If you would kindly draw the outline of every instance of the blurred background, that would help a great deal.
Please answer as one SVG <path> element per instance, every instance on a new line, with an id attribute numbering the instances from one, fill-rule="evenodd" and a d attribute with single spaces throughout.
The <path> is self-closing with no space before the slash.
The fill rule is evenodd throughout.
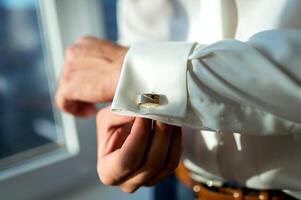
<path id="1" fill-rule="evenodd" d="M 18 200 L 53 199 L 84 199 L 88 200 L 101 199 L 116 199 L 147 200 L 153 198 L 153 188 L 142 188 L 137 193 L 130 195 L 123 193 L 117 188 L 103 186 L 99 183 L 96 171 L 96 148 L 95 123 L 94 119 L 85 120 L 75 119 L 58 111 L 53 104 L 53 96 L 62 65 L 65 48 L 71 44 L 81 35 L 91 35 L 116 41 L 117 37 L 116 14 L 116 0 L 110 0 L 22 0 L 0 0 L 0 199 Z"/>

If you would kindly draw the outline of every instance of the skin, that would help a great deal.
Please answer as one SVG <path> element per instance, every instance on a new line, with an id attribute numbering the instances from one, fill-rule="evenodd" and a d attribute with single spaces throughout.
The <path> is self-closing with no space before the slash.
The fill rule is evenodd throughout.
<path id="1" fill-rule="evenodd" d="M 58 88 L 56 94 L 56 101 L 57 105 L 61 110 L 72 114 L 76 116 L 87 117 L 95 115 L 97 111 L 95 104 L 101 102 L 110 102 L 113 98 L 119 78 L 122 64 L 125 55 L 128 49 L 120 46 L 111 42 L 90 37 L 83 37 L 76 43 L 68 48 L 66 52 L 66 56 L 64 65 Z"/>
<path id="2" fill-rule="evenodd" d="M 101 181 L 106 185 L 119 185 L 124 192 L 133 192 L 142 186 L 152 186 L 173 172 L 178 165 L 180 158 L 182 146 L 181 141 L 181 131 L 180 127 L 170 126 L 156 121 L 152 130 L 151 127 L 151 120 L 147 119 L 121 116 L 113 114 L 108 107 L 99 112 L 97 116 L 98 144 L 98 173 Z"/>
<path id="3" fill-rule="evenodd" d="M 120 74 L 124 58 L 129 49 L 104 40 L 99 40 L 93 37 L 84 37 L 67 49 L 63 71 L 59 83 L 56 95 L 56 103 L 59 109 L 65 112 L 81 117 L 89 117 L 97 115 L 96 119 L 98 144 L 98 164 L 97 169 L 100 180 L 106 185 L 110 185 L 119 186 L 123 191 L 131 193 L 135 191 L 142 186 L 151 186 L 155 184 L 172 173 L 178 165 L 180 158 L 182 149 L 181 134 L 181 128 L 157 122 L 153 122 L 149 119 L 122 116 L 114 114 L 110 111 L 110 106 L 98 111 L 95 104 L 102 102 L 109 102 L 113 99 Z"/>

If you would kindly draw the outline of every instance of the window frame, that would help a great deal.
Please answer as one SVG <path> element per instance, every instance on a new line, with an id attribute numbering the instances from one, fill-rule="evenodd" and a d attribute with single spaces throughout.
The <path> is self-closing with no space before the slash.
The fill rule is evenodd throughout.
<path id="1" fill-rule="evenodd" d="M 66 148 L 62 148 L 30 159 L 20 165 L 16 166 L 0 171 L 0 191 L 1 197 L 9 199 L 36 199 L 45 198 L 45 194 L 54 194 L 58 192 L 82 183 L 83 182 L 97 179 L 96 168 L 96 162 L 95 123 L 94 119 L 86 120 L 76 120 L 70 115 L 57 111 L 58 115 L 57 118 L 62 124 L 64 135 Z M 46 62 L 48 76 L 53 77 L 49 80 L 50 88 L 53 95 L 63 64 L 65 49 L 77 39 L 80 35 L 92 35 L 104 38 L 103 18 L 101 15 L 101 1 L 97 0 L 84 1 L 80 0 L 39 0 L 39 5 L 41 25 L 46 43 L 47 58 Z M 47 181 L 47 184 L 40 185 L 43 180 Z"/>
<path id="2" fill-rule="evenodd" d="M 55 123 L 59 123 L 62 127 L 62 130 L 64 145 L 63 147 L 55 147 L 54 145 L 48 144 L 25 151 L 9 157 L 8 159 L 17 157 L 21 157 L 25 154 L 30 154 L 29 157 L 24 160 L 18 159 L 6 168 L 0 170 L 0 181 L 23 173 L 28 171 L 33 170 L 70 157 L 79 153 L 79 145 L 74 118 L 68 115 L 58 112 L 53 105 Z M 54 2 L 48 1 L 47 5 L 47 9 L 43 10 L 44 15 L 40 15 L 39 11 L 44 8 L 46 5 L 39 7 L 37 2 L 37 11 L 41 29 L 42 38 L 46 38 L 45 32 L 49 33 L 47 39 L 44 43 L 45 46 L 44 51 L 44 65 L 47 76 L 47 85 L 48 83 L 52 101 L 55 85 L 55 81 L 60 70 L 56 67 L 50 67 L 53 66 L 57 66 L 53 63 L 56 62 L 62 62 L 63 58 L 63 47 L 61 41 L 54 41 L 54 39 L 59 39 L 58 31 L 52 31 L 55 30 L 59 30 L 58 20 L 55 13 Z M 41 151 L 35 156 L 31 151 Z M 53 49 L 57 50 L 50 52 L 49 46 Z M 55 57 L 58 59 L 53 59 Z M 49 57 L 52 56 L 52 59 Z"/>

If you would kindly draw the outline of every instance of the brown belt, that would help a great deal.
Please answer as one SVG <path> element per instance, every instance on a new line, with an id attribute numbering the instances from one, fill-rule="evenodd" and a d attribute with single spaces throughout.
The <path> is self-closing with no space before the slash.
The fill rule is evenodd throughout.
<path id="1" fill-rule="evenodd" d="M 268 190 L 264 191 L 258 190 L 251 190 L 244 188 L 216 187 L 208 187 L 201 183 L 195 181 L 190 178 L 190 174 L 182 162 L 181 162 L 176 171 L 176 176 L 182 183 L 188 187 L 193 189 L 195 193 L 198 200 L 289 200 L 295 198 L 291 197 L 279 190 Z"/>

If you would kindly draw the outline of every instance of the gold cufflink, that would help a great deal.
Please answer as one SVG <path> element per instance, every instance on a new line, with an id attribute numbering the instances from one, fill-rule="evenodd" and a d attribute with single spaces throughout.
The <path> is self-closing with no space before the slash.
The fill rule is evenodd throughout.
<path id="1" fill-rule="evenodd" d="M 160 99 L 161 95 L 156 94 L 152 93 L 143 93 L 145 94 L 141 94 L 137 96 L 137 101 L 136 99 L 137 105 L 147 107 L 152 107 L 159 106 L 160 104 Z"/>

